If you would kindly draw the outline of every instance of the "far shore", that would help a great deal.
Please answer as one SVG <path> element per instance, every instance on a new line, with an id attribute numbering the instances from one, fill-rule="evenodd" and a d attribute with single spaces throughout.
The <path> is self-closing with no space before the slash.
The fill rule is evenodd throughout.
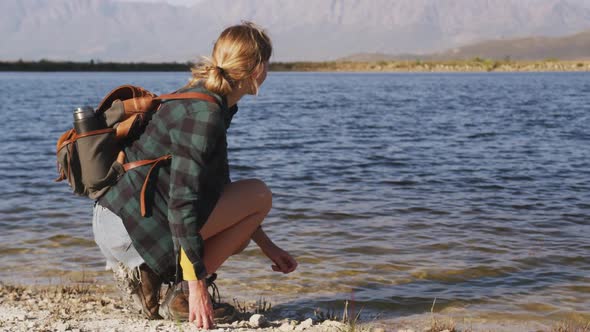
<path id="1" fill-rule="evenodd" d="M 590 72 L 590 60 L 568 60 L 550 59 L 534 61 L 505 59 L 501 60 L 475 58 L 467 60 L 405 60 L 364 62 L 354 61 L 298 62 L 274 62 L 270 64 L 270 71 L 281 72 Z M 87 62 L 55 61 L 46 60 L 34 61 L 24 61 L 20 60 L 11 62 L 5 61 L 0 61 L 0 71 L 23 72 L 128 72 L 161 72 L 188 71 L 194 65 L 190 62 L 182 63 L 175 62 L 165 63 L 154 63 L 140 62 L 132 63 L 91 61 Z"/>

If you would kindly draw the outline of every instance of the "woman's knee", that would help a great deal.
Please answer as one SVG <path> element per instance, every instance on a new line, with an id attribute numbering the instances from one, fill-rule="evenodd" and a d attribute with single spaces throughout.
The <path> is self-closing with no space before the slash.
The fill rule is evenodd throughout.
<path id="1" fill-rule="evenodd" d="M 247 248 L 250 243 L 250 239 L 246 240 L 232 255 L 235 255 L 240 253 Z"/>
<path id="2" fill-rule="evenodd" d="M 252 195 L 251 198 L 255 200 L 256 205 L 259 206 L 259 210 L 266 213 L 271 210 L 272 204 L 272 193 L 268 186 L 261 180 L 257 179 L 244 180 L 247 181 Z"/>

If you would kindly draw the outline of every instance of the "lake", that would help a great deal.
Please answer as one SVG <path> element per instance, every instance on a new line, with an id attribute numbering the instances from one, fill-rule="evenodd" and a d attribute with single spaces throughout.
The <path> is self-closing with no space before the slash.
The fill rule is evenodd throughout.
<path id="1" fill-rule="evenodd" d="M 229 156 L 232 179 L 262 178 L 273 191 L 274 206 L 264 225 L 273 240 L 297 257 L 300 268 L 290 276 L 271 272 L 270 264 L 253 243 L 243 254 L 231 258 L 219 271 L 219 286 L 224 299 L 254 300 L 263 297 L 277 305 L 304 311 L 317 307 L 341 309 L 347 299 L 369 316 L 396 317 L 429 312 L 435 297 L 437 311 L 516 320 L 558 320 L 575 317 L 590 318 L 590 73 L 444 74 L 271 73 L 257 97 L 245 97 L 228 133 Z M 44 284 L 89 281 L 113 283 L 91 233 L 92 200 L 72 195 L 66 183 L 56 183 L 55 143 L 60 134 L 71 127 L 73 108 L 87 104 L 96 106 L 104 95 L 120 84 L 137 84 L 157 93 L 171 92 L 186 83 L 189 73 L 0 73 L 1 120 L 0 142 L 0 280 L 9 283 Z"/>

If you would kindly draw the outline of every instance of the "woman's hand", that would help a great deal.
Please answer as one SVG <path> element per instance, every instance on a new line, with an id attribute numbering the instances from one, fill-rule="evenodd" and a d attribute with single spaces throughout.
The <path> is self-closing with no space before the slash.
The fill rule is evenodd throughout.
<path id="1" fill-rule="evenodd" d="M 268 248 L 264 251 L 265 255 L 275 264 L 271 266 L 274 271 L 281 272 L 286 274 L 294 271 L 298 264 L 294 258 L 287 252 L 275 245 Z"/>
<path id="2" fill-rule="evenodd" d="M 273 270 L 278 272 L 289 273 L 294 271 L 298 265 L 295 259 L 287 252 L 283 250 L 273 243 L 263 230 L 261 226 L 252 234 L 252 238 L 257 244 L 261 249 L 266 256 L 275 264 L 271 266 Z"/>
<path id="3" fill-rule="evenodd" d="M 189 322 L 195 321 L 196 327 L 199 328 L 209 329 L 215 327 L 214 318 L 214 312 L 210 297 L 207 291 L 205 280 L 195 280 L 193 281 L 188 281 L 189 287 L 189 296 L 188 300 L 189 304 Z"/>

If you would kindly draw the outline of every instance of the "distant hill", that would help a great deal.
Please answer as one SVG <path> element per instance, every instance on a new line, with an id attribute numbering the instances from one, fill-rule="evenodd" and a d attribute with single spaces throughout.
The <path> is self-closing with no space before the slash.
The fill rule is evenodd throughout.
<path id="1" fill-rule="evenodd" d="M 492 40 L 480 42 L 448 50 L 440 53 L 422 54 L 404 54 L 396 55 L 361 53 L 339 59 L 339 61 L 378 61 L 411 60 L 419 59 L 426 60 L 431 60 L 472 59 L 477 57 L 481 58 L 496 59 L 529 60 L 559 59 L 562 60 L 585 60 L 590 59 L 590 30 L 563 37 L 536 37 L 500 40 Z"/>
<path id="2" fill-rule="evenodd" d="M 486 40 L 520 38 L 530 36 L 561 36 L 590 29 L 590 0 L 323 0 L 201 0 L 193 6 L 188 7 L 157 3 L 122 2 L 115 0 L 0 0 L 0 60 L 38 60 L 43 58 L 55 60 L 150 61 L 187 61 L 210 52 L 213 41 L 224 27 L 244 20 L 252 20 L 267 28 L 275 44 L 275 61 L 312 60 L 332 60 L 344 55 L 364 52 L 388 54 L 426 54 Z"/>
<path id="3" fill-rule="evenodd" d="M 499 59 L 508 58 L 516 60 L 538 60 L 554 58 L 564 60 L 569 60 L 590 59 L 590 30 L 573 35 L 559 38 L 553 37 L 541 37 L 523 38 L 508 40 L 494 40 L 481 42 L 450 50 L 441 54 L 434 55 L 433 58 L 439 58 L 446 59 L 450 58 L 457 59 L 470 59 L 475 57 Z"/>

